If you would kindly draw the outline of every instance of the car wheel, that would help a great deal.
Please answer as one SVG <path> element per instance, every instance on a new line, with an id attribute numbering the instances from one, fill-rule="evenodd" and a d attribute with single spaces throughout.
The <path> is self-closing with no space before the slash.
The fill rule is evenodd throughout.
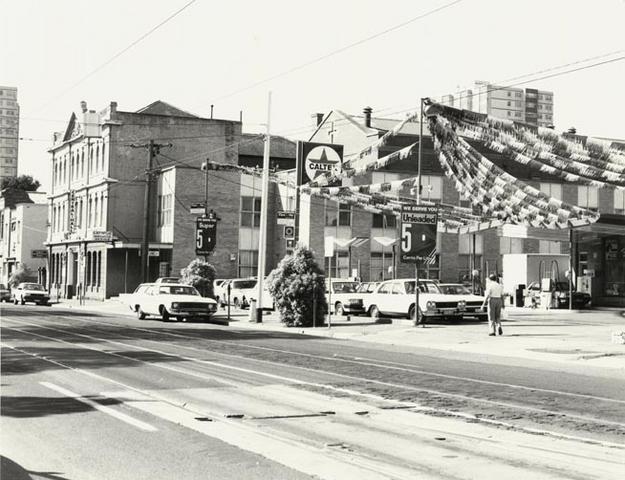
<path id="1" fill-rule="evenodd" d="M 335 305 L 335 312 L 337 316 L 343 316 L 345 315 L 344 308 L 341 302 L 337 302 Z"/>
<path id="2" fill-rule="evenodd" d="M 409 310 L 409 317 L 415 324 L 415 325 L 423 323 L 424 319 L 423 314 L 420 308 L 418 308 L 418 317 L 415 316 L 415 307 L 416 306 L 412 305 Z"/>
<path id="3" fill-rule="evenodd" d="M 377 319 L 381 318 L 381 315 L 379 310 L 377 306 L 376 305 L 372 305 L 369 309 L 369 316 L 377 320 Z"/>
<path id="4" fill-rule="evenodd" d="M 170 315 L 166 308 L 164 307 L 162 307 L 161 312 L 162 319 L 164 322 L 168 322 L 170 319 Z"/>
<path id="5" fill-rule="evenodd" d="M 142 320 L 146 319 L 146 315 L 138 305 L 135 310 L 137 318 L 137 319 Z"/>

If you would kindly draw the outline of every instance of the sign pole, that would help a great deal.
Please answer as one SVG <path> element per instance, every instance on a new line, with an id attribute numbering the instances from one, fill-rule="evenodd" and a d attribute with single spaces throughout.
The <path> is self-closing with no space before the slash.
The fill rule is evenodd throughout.
<path id="1" fill-rule="evenodd" d="M 415 315 L 414 324 L 415 326 L 419 324 L 418 305 L 419 307 L 419 296 L 418 275 L 418 261 L 416 261 L 415 264 Z"/>

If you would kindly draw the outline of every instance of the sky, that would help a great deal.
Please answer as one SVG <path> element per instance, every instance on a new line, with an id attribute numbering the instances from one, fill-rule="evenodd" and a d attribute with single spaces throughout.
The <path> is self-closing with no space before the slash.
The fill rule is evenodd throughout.
<path id="1" fill-rule="evenodd" d="M 80 100 L 86 100 L 90 109 L 100 110 L 115 100 L 120 110 L 134 111 L 159 99 L 201 116 L 209 116 L 213 104 L 215 118 L 238 120 L 242 110 L 244 132 L 262 132 L 267 119 L 268 91 L 272 92 L 270 132 L 304 140 L 310 132 L 312 113 L 338 109 L 359 115 L 365 106 L 372 106 L 375 116 L 401 118 L 418 108 L 420 97 L 436 97 L 470 87 L 476 79 L 499 82 L 541 71 L 549 72 L 524 77 L 525 86 L 554 91 L 554 123 L 558 132 L 574 126 L 580 134 L 625 139 L 625 60 L 544 79 L 538 77 L 625 56 L 625 0 L 523 0 L 462 0 L 423 18 L 408 21 L 455 0 L 322 0 L 301 2 L 292 0 L 229 1 L 198 0 L 105 66 L 104 64 L 191 0 L 53 0 L 0 0 L 0 85 L 17 86 L 21 112 L 18 174 L 31 174 L 43 184 L 41 190 L 49 190 L 51 133 L 64 130 L 71 113 L 80 111 Z M 579 61 L 600 56 L 596 61 Z"/>

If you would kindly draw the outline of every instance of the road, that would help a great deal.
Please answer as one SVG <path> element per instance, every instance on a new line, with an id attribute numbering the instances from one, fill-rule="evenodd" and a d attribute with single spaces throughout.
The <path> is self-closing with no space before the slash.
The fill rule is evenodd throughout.
<path id="1" fill-rule="evenodd" d="M 625 463 L 625 379 L 619 376 L 587 374 L 548 367 L 500 365 L 493 361 L 392 347 L 341 340 L 194 323 L 172 323 L 33 306 L 9 306 L 2 309 L 2 479 L 195 479 L 214 478 L 435 479 L 501 478 L 620 479 Z"/>

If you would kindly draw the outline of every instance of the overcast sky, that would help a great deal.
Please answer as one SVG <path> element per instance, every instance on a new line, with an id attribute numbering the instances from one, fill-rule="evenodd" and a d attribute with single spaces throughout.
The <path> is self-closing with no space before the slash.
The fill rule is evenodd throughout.
<path id="1" fill-rule="evenodd" d="M 31 174 L 49 188 L 50 156 L 47 152 L 53 130 L 63 130 L 71 113 L 79 111 L 79 101 L 87 100 L 89 108 L 99 110 L 115 99 L 120 110 L 133 111 L 159 99 L 201 116 L 210 116 L 210 104 L 214 104 L 216 118 L 237 119 L 243 110 L 244 131 L 257 132 L 266 120 L 267 91 L 273 91 L 272 132 L 305 139 L 311 114 L 336 108 L 355 114 L 370 105 L 381 116 L 400 118 L 418 106 L 419 97 L 440 95 L 471 86 L 474 80 L 501 81 L 612 52 L 621 52 L 569 67 L 573 68 L 625 56 L 625 1 L 533 0 L 515 1 L 489 0 L 466 0 L 259 86 L 230 95 L 255 83 L 372 36 L 453 0 L 392 1 L 352 0 L 285 1 L 199 0 L 78 86 L 73 85 L 190 1 L 186 0 L 38 0 L 0 0 L 0 85 L 17 86 L 21 110 L 19 174 Z M 554 91 L 554 122 L 559 132 L 575 125 L 579 133 L 625 139 L 625 60 L 522 85 Z M 560 72 L 555 69 L 539 76 Z"/>

